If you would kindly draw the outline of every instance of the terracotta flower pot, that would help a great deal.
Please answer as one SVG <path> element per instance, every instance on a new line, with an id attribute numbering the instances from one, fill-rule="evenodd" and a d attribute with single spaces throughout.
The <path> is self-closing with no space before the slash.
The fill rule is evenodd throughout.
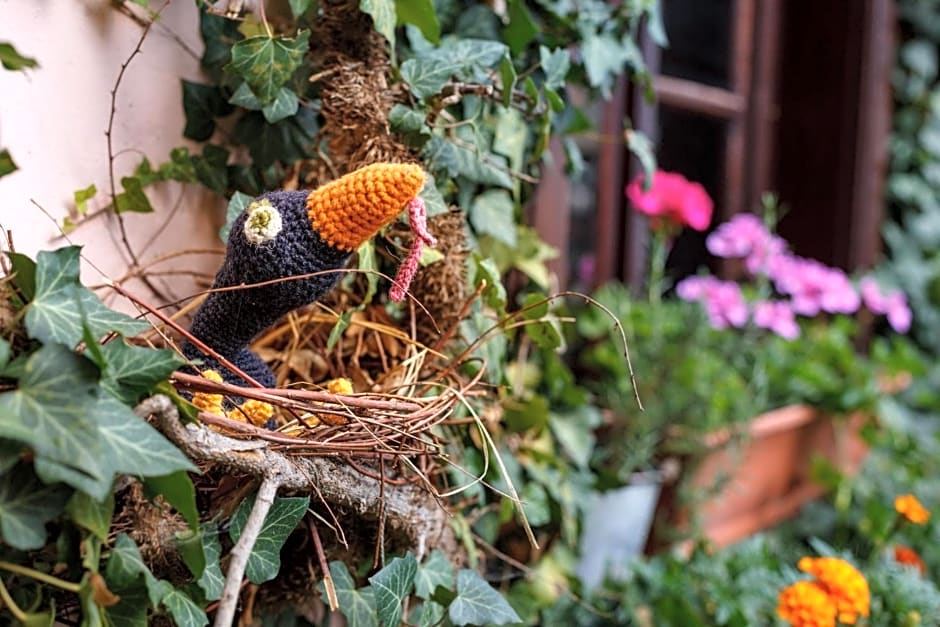
<path id="1" fill-rule="evenodd" d="M 814 459 L 822 458 L 847 475 L 855 475 L 867 454 L 867 446 L 858 433 L 866 418 L 860 414 L 836 419 L 806 405 L 793 405 L 760 415 L 747 424 L 747 434 L 739 444 L 728 430 L 707 435 L 705 442 L 710 450 L 692 469 L 691 485 L 708 492 L 721 482 L 717 493 L 711 494 L 697 510 L 698 521 L 706 538 L 718 546 L 731 544 L 796 515 L 803 504 L 822 495 L 825 489 L 810 478 Z M 680 509 L 668 516 L 673 524 L 681 528 L 689 525 L 690 511 Z"/>

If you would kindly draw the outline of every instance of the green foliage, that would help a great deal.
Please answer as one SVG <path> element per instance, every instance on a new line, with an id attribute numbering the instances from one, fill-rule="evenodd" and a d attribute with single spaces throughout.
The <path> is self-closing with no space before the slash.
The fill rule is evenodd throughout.
<path id="1" fill-rule="evenodd" d="M 264 521 L 262 528 L 253 547 L 247 563 L 246 576 L 252 583 L 261 584 L 274 578 L 280 570 L 280 550 L 290 534 L 304 515 L 309 505 L 309 497 L 294 497 L 290 498 L 276 498 Z M 230 532 L 233 542 L 238 542 L 255 500 L 249 497 L 242 502 L 232 518 Z"/>
<path id="2" fill-rule="evenodd" d="M 891 145 L 890 172 L 887 183 L 889 212 L 892 219 L 884 225 L 884 238 L 891 262 L 882 267 L 882 275 L 903 289 L 914 312 L 912 334 L 919 344 L 934 355 L 940 353 L 940 259 L 936 254 L 940 224 L 940 202 L 936 193 L 940 178 L 940 80 L 937 51 L 940 34 L 937 24 L 935 3 L 921 0 L 902 0 L 897 4 L 905 38 L 900 44 L 892 78 L 895 103 Z"/>
<path id="3" fill-rule="evenodd" d="M 500 593 L 472 570 L 462 568 L 455 576 L 453 568 L 442 553 L 435 551 L 420 565 L 412 554 L 394 558 L 381 570 L 369 578 L 369 585 L 358 588 L 346 565 L 335 561 L 330 563 L 330 569 L 340 609 L 350 626 L 369 627 L 391 627 L 401 624 L 403 620 L 409 624 L 426 625 L 439 624 L 446 612 L 452 625 L 498 625 L 519 623 L 521 619 Z M 410 608 L 409 616 L 403 618 L 403 601 L 413 594 L 424 601 Z"/>

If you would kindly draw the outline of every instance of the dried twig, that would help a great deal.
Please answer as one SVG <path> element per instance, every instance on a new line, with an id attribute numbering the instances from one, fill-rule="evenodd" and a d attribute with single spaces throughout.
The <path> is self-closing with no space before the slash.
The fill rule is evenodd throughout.
<path id="1" fill-rule="evenodd" d="M 274 499 L 280 486 L 280 478 L 275 472 L 264 477 L 257 493 L 252 509 L 244 526 L 238 541 L 232 549 L 219 606 L 214 623 L 214 627 L 229 627 L 233 622 L 242 582 L 249 558 L 263 526 L 264 521 L 273 504 Z"/>

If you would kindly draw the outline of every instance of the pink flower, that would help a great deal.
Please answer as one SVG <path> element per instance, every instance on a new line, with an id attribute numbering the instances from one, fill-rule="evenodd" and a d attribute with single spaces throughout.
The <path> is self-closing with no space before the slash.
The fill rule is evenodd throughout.
<path id="1" fill-rule="evenodd" d="M 748 308 L 740 288 L 737 283 L 725 281 L 716 281 L 713 285 L 709 286 L 704 295 L 705 307 L 712 327 L 716 329 L 725 329 L 730 326 L 741 327 L 745 325 L 749 316 Z"/>
<path id="2" fill-rule="evenodd" d="M 770 233 L 762 221 L 756 215 L 742 212 L 717 228 L 706 240 L 706 246 L 713 255 L 724 258 L 744 257 L 747 270 L 752 274 L 762 274 L 767 272 L 774 258 L 784 253 L 787 245 L 783 239 Z"/>
<path id="3" fill-rule="evenodd" d="M 676 292 L 680 299 L 689 302 L 694 302 L 703 300 L 707 291 L 715 284 L 719 282 L 714 276 L 690 276 L 679 282 L 676 287 Z"/>
<path id="4" fill-rule="evenodd" d="M 716 329 L 725 329 L 730 326 L 741 327 L 746 324 L 749 314 L 747 305 L 743 295 L 737 283 L 719 280 L 712 276 L 693 276 L 683 280 L 676 286 L 677 294 L 682 300 L 702 302 L 708 316 L 711 326 Z"/>
<path id="5" fill-rule="evenodd" d="M 770 330 L 779 336 L 789 340 L 796 339 L 800 334 L 800 330 L 796 320 L 794 311 L 786 302 L 778 301 L 762 301 L 755 303 L 753 318 L 756 326 Z"/>
<path id="6" fill-rule="evenodd" d="M 713 202 L 701 184 L 690 181 L 680 174 L 656 170 L 649 190 L 644 191 L 643 187 L 644 175 L 639 175 L 627 186 L 625 193 L 630 201 L 638 211 L 649 216 L 655 220 L 664 220 L 680 226 L 686 226 L 699 231 L 705 231 L 710 224 L 713 211 Z"/>
<path id="7" fill-rule="evenodd" d="M 886 315 L 889 324 L 896 332 L 905 333 L 911 328 L 912 314 L 903 292 L 896 290 L 889 293 L 883 292 L 874 278 L 866 277 L 860 283 L 861 297 L 867 308 L 873 313 L 880 315 Z"/>
<path id="8" fill-rule="evenodd" d="M 791 296 L 791 307 L 795 313 L 812 317 L 823 311 L 831 313 L 854 313 L 860 305 L 860 297 L 845 274 L 840 270 L 825 265 L 817 261 L 789 255 L 781 255 L 771 261 L 769 272 L 779 292 Z"/>

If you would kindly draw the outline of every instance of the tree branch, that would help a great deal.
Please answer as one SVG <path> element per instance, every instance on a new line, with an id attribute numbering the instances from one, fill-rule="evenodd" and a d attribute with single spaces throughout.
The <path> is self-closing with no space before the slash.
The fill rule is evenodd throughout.
<path id="1" fill-rule="evenodd" d="M 266 517 L 271 508 L 280 484 L 279 478 L 275 475 L 269 475 L 264 478 L 258 491 L 251 511 L 236 545 L 232 548 L 221 599 L 214 623 L 214 627 L 229 627 L 233 622 L 244 575 L 250 555 L 261 531 Z"/>
<path id="2" fill-rule="evenodd" d="M 167 396 L 157 395 L 143 401 L 134 410 L 142 419 L 153 415 L 155 426 L 180 448 L 189 457 L 197 461 L 214 463 L 227 470 L 254 476 L 276 489 L 303 494 L 315 493 L 325 503 L 351 515 L 360 521 L 377 522 L 384 513 L 387 536 L 396 538 L 416 553 L 419 559 L 434 547 L 458 561 L 461 551 L 450 523 L 450 514 L 428 488 L 413 484 L 381 486 L 381 480 L 363 475 L 339 460 L 323 457 L 291 457 L 273 449 L 265 441 L 233 439 L 200 425 L 181 423 L 176 407 Z M 236 571 L 229 565 L 229 574 Z M 240 576 L 234 586 L 240 584 Z"/>

